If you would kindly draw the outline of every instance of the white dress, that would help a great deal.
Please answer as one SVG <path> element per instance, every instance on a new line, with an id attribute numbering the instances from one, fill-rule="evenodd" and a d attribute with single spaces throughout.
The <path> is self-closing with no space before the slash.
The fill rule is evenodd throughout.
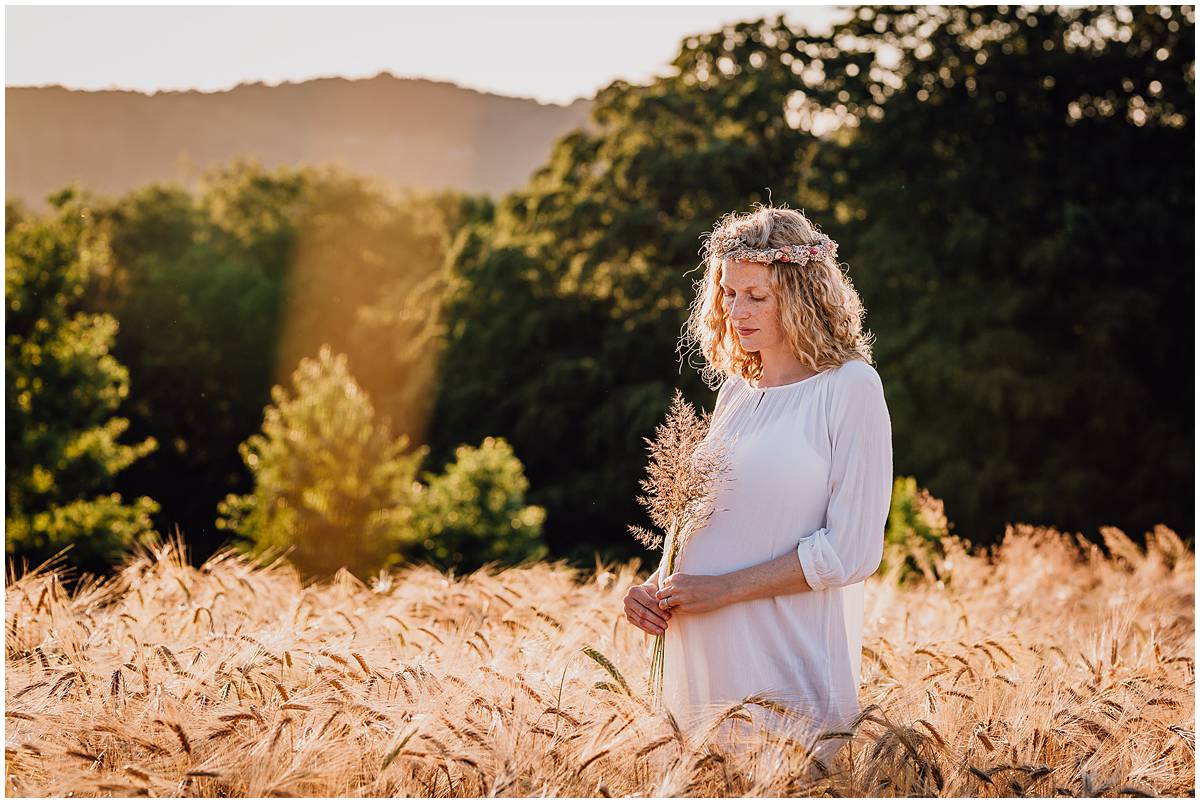
<path id="1" fill-rule="evenodd" d="M 711 723 L 720 712 L 751 694 L 763 694 L 785 705 L 799 716 L 785 720 L 754 704 L 745 709 L 757 725 L 777 730 L 784 726 L 826 764 L 845 741 L 814 738 L 822 732 L 842 729 L 861 711 L 858 700 L 863 622 L 863 582 L 880 564 L 893 479 L 890 419 L 880 378 L 871 364 L 855 360 L 793 383 L 758 390 L 740 377 L 728 377 L 719 390 L 707 438 L 719 438 L 727 445 L 730 468 L 722 483 L 711 519 L 686 542 L 675 569 L 682 574 L 718 575 L 766 562 L 788 553 L 795 556 L 813 590 L 740 602 L 705 613 L 672 615 L 666 630 L 663 701 L 679 721 L 694 729 Z M 720 744 L 731 727 L 740 729 L 731 718 L 723 727 Z"/>

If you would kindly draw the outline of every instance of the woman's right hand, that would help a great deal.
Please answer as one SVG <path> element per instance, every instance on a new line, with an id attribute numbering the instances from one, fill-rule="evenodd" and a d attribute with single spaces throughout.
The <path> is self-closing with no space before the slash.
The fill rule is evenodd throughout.
<path id="1" fill-rule="evenodd" d="M 671 615 L 671 611 L 659 609 L 655 594 L 658 588 L 657 583 L 652 581 L 631 586 L 624 598 L 625 613 L 631 623 L 649 634 L 658 635 L 664 633 Z"/>

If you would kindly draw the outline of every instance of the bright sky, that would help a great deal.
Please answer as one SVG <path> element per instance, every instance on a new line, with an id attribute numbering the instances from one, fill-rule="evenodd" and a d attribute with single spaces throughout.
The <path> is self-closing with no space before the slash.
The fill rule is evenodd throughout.
<path id="1" fill-rule="evenodd" d="M 362 79 L 386 70 L 400 77 L 427 77 L 486 91 L 560 103 L 591 95 L 618 77 L 640 84 L 663 72 L 686 36 L 717 30 L 724 23 L 785 13 L 789 23 L 821 31 L 850 12 L 831 6 L 692 5 L 654 6 L 81 6 L 5 6 L 5 86 L 58 84 L 77 89 L 177 89 L 224 90 L 243 82 L 263 81 L 270 84 L 329 76 Z"/>

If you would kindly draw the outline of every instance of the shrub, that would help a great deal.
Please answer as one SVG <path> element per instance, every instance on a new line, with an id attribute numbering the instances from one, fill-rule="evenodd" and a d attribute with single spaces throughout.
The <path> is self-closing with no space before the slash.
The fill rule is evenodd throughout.
<path id="1" fill-rule="evenodd" d="M 440 475 L 425 474 L 427 485 L 417 498 L 414 523 L 419 535 L 412 558 L 424 560 L 441 568 L 456 566 L 465 572 L 489 562 L 508 564 L 544 558 L 548 551 L 540 537 L 545 515 L 544 508 L 525 504 L 525 494 L 528 488 L 522 465 L 505 439 L 486 437 L 479 447 L 461 446 L 456 449 L 454 459 Z"/>
<path id="2" fill-rule="evenodd" d="M 914 477 L 896 477 L 894 484 L 886 531 L 884 556 L 880 572 L 885 573 L 893 568 L 897 568 L 897 580 L 902 584 L 920 580 L 936 581 L 940 579 L 937 562 L 943 555 L 943 540 L 948 537 L 952 525 L 945 516 L 943 502 L 918 485 Z"/>

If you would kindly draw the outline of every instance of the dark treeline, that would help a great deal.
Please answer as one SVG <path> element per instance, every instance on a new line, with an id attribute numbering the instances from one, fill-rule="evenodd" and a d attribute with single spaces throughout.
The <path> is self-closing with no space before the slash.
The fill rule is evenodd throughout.
<path id="1" fill-rule="evenodd" d="M 10 204 L 6 240 L 27 279 L 6 281 L 9 527 L 28 533 L 47 506 L 110 490 L 143 506 L 119 513 L 123 531 L 181 529 L 199 561 L 231 536 L 216 526 L 220 501 L 284 482 L 250 463 L 287 449 L 238 447 L 262 430 L 274 384 L 289 386 L 298 365 L 326 345 L 347 358 L 347 375 L 329 379 L 309 362 L 310 384 L 355 416 L 363 440 L 380 437 L 374 414 L 422 455 L 442 523 L 419 537 L 436 542 L 460 516 L 463 488 L 495 481 L 507 496 L 487 527 L 501 527 L 513 510 L 529 539 L 539 528 L 551 555 L 581 560 L 638 554 L 624 525 L 645 523 L 635 499 L 646 456 L 643 439 L 663 417 L 674 386 L 707 409 L 715 396 L 674 350 L 697 277 L 699 238 L 722 212 L 769 200 L 802 209 L 834 239 L 865 304 L 893 420 L 895 467 L 941 498 L 957 532 L 980 544 L 996 541 L 1007 521 L 1047 524 L 1092 535 L 1107 523 L 1137 535 L 1161 522 L 1192 538 L 1194 31 L 1191 7 L 1031 9 L 866 7 L 825 37 L 761 19 L 683 42 L 673 75 L 643 87 L 616 81 L 596 96 L 593 129 L 564 136 L 524 189 L 496 200 L 455 194 L 389 196 L 364 180 L 325 169 L 267 171 L 244 161 L 210 173 L 198 194 L 160 184 L 115 200 L 64 191 L 49 221 L 37 222 Z M 115 332 L 91 337 L 88 353 L 105 371 L 59 374 L 57 389 L 22 397 L 44 364 L 29 355 L 50 317 L 64 327 L 76 311 L 117 321 Z M 47 420 L 76 433 L 107 425 L 110 436 L 89 484 L 46 466 L 70 464 L 75 437 L 30 436 Z M 12 301 L 40 297 L 28 287 L 51 266 L 69 266 L 83 289 L 49 312 L 16 315 Z M 529 489 L 503 446 L 455 453 L 490 436 L 510 445 Z M 75 381 L 93 389 L 71 403 L 89 414 L 60 414 Z M 32 536 L 8 553 L 41 555 Z M 463 565 L 501 555 L 464 551 Z M 362 388 L 374 409 L 358 404 L 352 385 Z"/>

